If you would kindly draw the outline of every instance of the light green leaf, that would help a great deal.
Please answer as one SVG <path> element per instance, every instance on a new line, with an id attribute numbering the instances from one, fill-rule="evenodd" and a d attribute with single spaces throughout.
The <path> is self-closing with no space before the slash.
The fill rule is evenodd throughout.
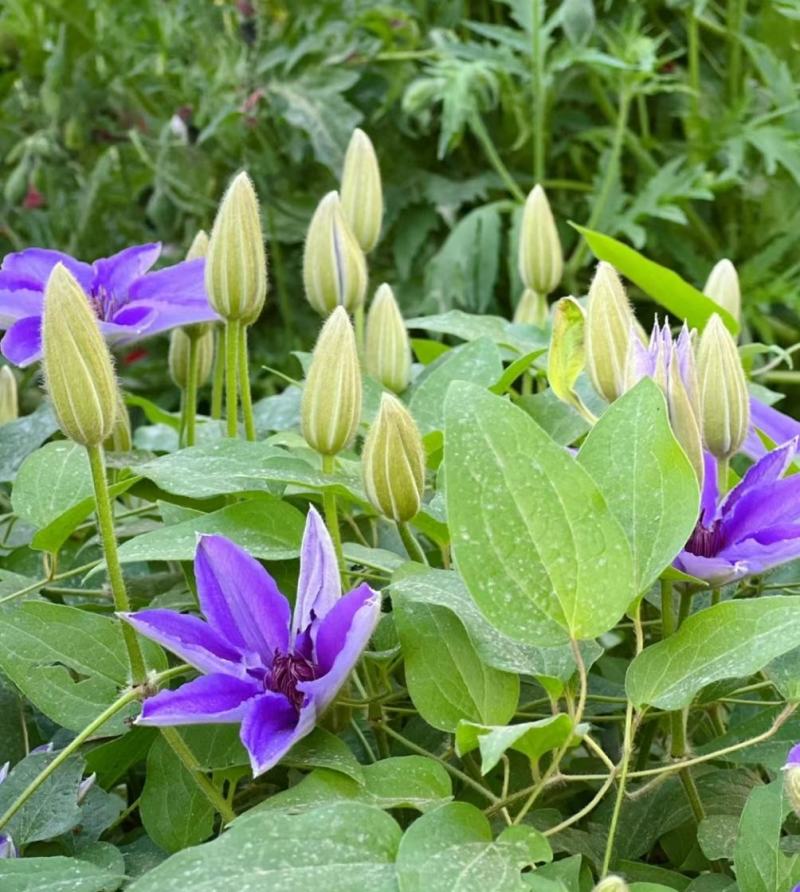
<path id="1" fill-rule="evenodd" d="M 740 327 L 734 317 L 715 302 L 671 270 L 646 258 L 635 250 L 613 238 L 572 223 L 573 227 L 583 235 L 596 257 L 613 265 L 619 273 L 630 280 L 678 319 L 685 319 L 690 326 L 702 330 L 708 320 L 714 313 L 718 314 L 732 334 L 737 334 Z"/>
<path id="2" fill-rule="evenodd" d="M 519 690 L 518 676 L 495 669 L 484 663 L 473 646 L 462 623 L 449 609 L 408 600 L 394 593 L 393 613 L 397 627 L 404 659 L 406 681 L 411 699 L 422 717 L 435 728 L 453 732 L 463 719 L 490 724 L 503 724 L 511 718 L 518 702 Z"/>
<path id="3" fill-rule="evenodd" d="M 489 726 L 464 721 L 460 722 L 456 730 L 456 751 L 461 756 L 479 747 L 482 759 L 481 772 L 485 775 L 495 767 L 506 750 L 513 749 L 526 755 L 531 761 L 536 762 L 547 752 L 557 749 L 572 738 L 572 745 L 577 745 L 588 726 L 580 725 L 573 736 L 573 722 L 565 713 L 536 721 L 506 726 Z"/>
<path id="4" fill-rule="evenodd" d="M 629 697 L 636 706 L 647 704 L 670 710 L 678 709 L 690 704 L 696 693 L 707 684 L 725 678 L 745 677 L 763 668 L 773 659 L 800 645 L 800 597 L 763 597 L 756 600 L 722 602 L 690 616 L 671 637 L 647 648 L 633 660 L 627 672 L 626 689 Z"/>
<path id="5" fill-rule="evenodd" d="M 12 493 L 12 507 L 18 515 L 38 528 L 45 527 L 65 511 L 80 501 L 93 495 L 92 479 L 86 449 L 70 441 L 63 440 L 47 444 L 29 456 L 20 467 Z"/>
<path id="6" fill-rule="evenodd" d="M 274 811 L 250 813 L 241 818 L 217 840 L 177 853 L 133 883 L 128 892 L 252 892 L 275 889 L 284 892 L 308 892 L 309 887 L 332 892 L 396 892 L 394 860 L 401 835 L 399 826 L 388 814 L 370 806 L 346 802 L 298 814 L 278 813 Z"/>
<path id="7" fill-rule="evenodd" d="M 125 876 L 123 871 L 113 871 L 86 860 L 56 856 L 51 857 L 27 857 L 19 859 L 0 859 L 0 888 L 5 892 L 41 892 L 45 889 L 49 892 L 108 892 L 117 888 Z"/>
<path id="8" fill-rule="evenodd" d="M 77 732 L 91 722 L 117 698 L 121 689 L 129 682 L 130 670 L 119 621 L 72 607 L 41 601 L 30 601 L 0 613 L 0 669 L 44 714 L 64 727 Z M 104 734 L 118 734 L 127 729 L 126 722 L 138 709 L 132 704 L 103 726 Z M 166 669 L 166 662 L 160 649 L 147 640 L 141 644 L 149 666 L 156 669 Z"/>
<path id="9" fill-rule="evenodd" d="M 445 489 L 455 557 L 460 572 L 479 608 L 498 629 L 521 641 L 544 646 L 563 644 L 570 636 L 579 639 L 596 637 L 613 627 L 635 596 L 634 571 L 630 547 L 624 532 L 589 474 L 523 411 L 476 386 L 459 382 L 452 385 L 446 399 L 445 457 Z"/>
<path id="10" fill-rule="evenodd" d="M 502 317 L 487 315 L 466 313 L 460 310 L 452 310 L 442 314 L 414 318 L 406 320 L 406 325 L 409 330 L 421 329 L 425 331 L 454 336 L 466 341 L 472 341 L 487 337 L 498 346 L 509 348 L 513 351 L 522 354 L 548 346 L 548 337 L 546 333 L 531 326 L 514 325 Z"/>
<path id="11" fill-rule="evenodd" d="M 740 817 L 739 815 L 719 815 L 707 815 L 700 823 L 697 830 L 698 843 L 705 856 L 710 860 L 732 859 L 735 845 Z"/>
<path id="12" fill-rule="evenodd" d="M 6 482 L 15 480 L 18 470 L 25 459 L 56 431 L 58 427 L 51 409 L 48 404 L 42 404 L 32 414 L 4 424 L 0 426 L 0 482 Z"/>
<path id="13" fill-rule="evenodd" d="M 696 476 L 688 459 L 673 435 L 668 419 L 666 402 L 658 385 L 652 379 L 646 378 L 612 404 L 590 432 L 581 448 L 578 459 L 601 489 L 610 508 L 626 532 L 630 543 L 637 575 L 637 592 L 644 593 L 682 549 L 694 529 L 699 508 L 699 489 Z"/>

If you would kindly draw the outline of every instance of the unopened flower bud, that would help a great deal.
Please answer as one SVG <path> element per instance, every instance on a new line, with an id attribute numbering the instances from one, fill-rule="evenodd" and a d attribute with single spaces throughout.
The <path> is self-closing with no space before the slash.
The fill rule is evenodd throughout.
<path id="1" fill-rule="evenodd" d="M 116 410 L 113 428 L 111 433 L 104 443 L 104 448 L 111 452 L 129 452 L 133 447 L 131 426 L 128 410 L 121 390 L 118 386 L 116 397 Z"/>
<path id="2" fill-rule="evenodd" d="M 800 744 L 796 744 L 791 749 L 787 757 L 787 761 L 783 768 L 784 776 L 784 788 L 788 799 L 795 813 L 800 817 Z"/>
<path id="3" fill-rule="evenodd" d="M 354 331 L 346 310 L 338 306 L 326 321 L 318 338 L 307 375 L 301 403 L 301 427 L 304 438 L 312 448 L 322 455 L 335 455 L 348 445 L 355 435 L 360 420 L 362 403 L 362 379 Z"/>
<path id="4" fill-rule="evenodd" d="M 20 857 L 17 849 L 10 834 L 0 832 L 0 859 L 13 858 Z"/>
<path id="5" fill-rule="evenodd" d="M 208 253 L 209 239 L 207 233 L 203 230 L 199 230 L 196 234 L 185 256 L 186 261 L 205 259 Z M 207 331 L 212 328 L 213 323 L 207 322 L 202 322 L 184 326 L 184 331 L 190 337 L 200 337 Z"/>
<path id="6" fill-rule="evenodd" d="M 382 397 L 379 412 L 369 431 L 364 447 L 362 458 L 365 490 L 370 501 L 381 514 L 395 522 L 402 523 L 412 519 L 419 511 L 424 488 L 425 454 L 420 432 L 408 409 L 394 396 L 384 393 Z"/>
<path id="7" fill-rule="evenodd" d="M 557 229 L 545 191 L 540 185 L 536 185 L 528 195 L 524 208 L 519 240 L 518 260 L 520 276 L 525 287 L 543 295 L 551 293 L 558 285 L 561 280 L 563 271 L 563 253 Z"/>
<path id="8" fill-rule="evenodd" d="M 85 446 L 99 446 L 112 432 L 116 415 L 117 387 L 110 352 L 99 330 L 97 320 L 82 289 L 71 273 L 60 262 L 52 270 L 45 289 L 42 322 L 43 365 L 45 381 L 59 426 L 68 438 Z"/>
<path id="9" fill-rule="evenodd" d="M 594 887 L 592 892 L 629 892 L 629 886 L 621 877 L 614 875 L 608 875 L 598 882 Z"/>
<path id="10" fill-rule="evenodd" d="M 214 310 L 226 320 L 255 320 L 263 309 L 267 287 L 267 262 L 259 214 L 258 201 L 252 182 L 246 172 L 241 172 L 231 182 L 220 204 L 209 241 L 206 258 L 205 281 L 209 301 Z"/>
<path id="11" fill-rule="evenodd" d="M 212 329 L 208 329 L 198 337 L 193 339 L 180 328 L 172 330 L 168 358 L 168 364 L 171 377 L 175 384 L 182 390 L 186 390 L 189 384 L 191 372 L 190 366 L 192 339 L 195 343 L 197 370 L 196 386 L 199 387 L 206 382 L 212 369 L 214 352 L 214 337 Z"/>
<path id="12" fill-rule="evenodd" d="M 514 324 L 526 324 L 544 328 L 548 320 L 549 308 L 546 296 L 531 289 L 526 288 L 516 307 L 513 319 Z"/>
<path id="13" fill-rule="evenodd" d="M 367 284 L 367 272 L 364 254 L 345 219 L 338 194 L 330 191 L 320 202 L 311 220 L 306 238 L 303 261 L 303 276 L 306 295 L 311 306 L 321 315 L 328 315 L 339 305 L 352 312 L 363 303 Z"/>
<path id="14" fill-rule="evenodd" d="M 749 424 L 749 399 L 745 375 L 735 342 L 719 316 L 713 313 L 700 338 L 697 357 L 697 369 L 703 436 L 707 448 L 717 459 L 727 459 L 737 452 L 746 437 Z"/>
<path id="15" fill-rule="evenodd" d="M 411 364 L 411 352 L 409 336 L 400 310 L 391 287 L 385 283 L 378 288 L 368 313 L 366 327 L 365 359 L 366 371 L 388 388 L 397 393 L 402 393 L 409 385 Z"/>
<path id="16" fill-rule="evenodd" d="M 19 411 L 18 406 L 18 392 L 16 379 L 14 374 L 10 367 L 6 365 L 0 368 L 0 425 L 1 425 L 18 418 Z"/>
<path id="17" fill-rule="evenodd" d="M 671 373 L 668 378 L 666 393 L 670 422 L 674 435 L 686 454 L 695 472 L 701 491 L 705 472 L 702 435 L 697 413 L 684 382 L 680 374 Z"/>
<path id="18" fill-rule="evenodd" d="M 353 133 L 346 152 L 341 183 L 341 203 L 344 216 L 364 253 L 369 253 L 376 243 L 380 234 L 383 214 L 383 200 L 380 170 L 372 142 L 363 130 L 356 128 Z"/>
<path id="19" fill-rule="evenodd" d="M 635 318 L 621 281 L 613 267 L 605 262 L 600 262 L 589 290 L 587 309 L 586 334 L 586 353 L 588 373 L 597 392 L 609 402 L 613 402 L 625 389 L 625 369 Z"/>
<path id="20" fill-rule="evenodd" d="M 741 294 L 739 278 L 735 267 L 729 259 L 722 259 L 713 267 L 704 287 L 703 292 L 739 321 L 741 313 Z"/>

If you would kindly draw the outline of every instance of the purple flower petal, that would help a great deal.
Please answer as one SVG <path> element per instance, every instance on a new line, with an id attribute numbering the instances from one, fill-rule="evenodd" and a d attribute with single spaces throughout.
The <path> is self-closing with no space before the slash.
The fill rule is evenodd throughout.
<path id="1" fill-rule="evenodd" d="M 318 715 L 331 703 L 354 667 L 369 641 L 380 616 L 380 596 L 367 585 L 363 584 L 356 589 L 344 596 L 327 615 L 318 628 L 316 645 L 318 670 L 325 674 L 312 681 L 297 683 L 297 690 L 310 696 Z"/>
<path id="2" fill-rule="evenodd" d="M 765 455 L 749 468 L 739 483 L 725 498 L 721 507 L 724 513 L 730 513 L 740 499 L 751 490 L 779 480 L 788 469 L 794 458 L 798 443 L 797 438 L 793 438 Z"/>
<path id="3" fill-rule="evenodd" d="M 308 734 L 313 729 L 316 719 L 313 709 L 304 709 L 299 713 L 283 694 L 269 691 L 257 697 L 248 704 L 241 726 L 240 737 L 250 756 L 252 770 L 254 777 L 262 774 L 278 763 L 297 741 Z"/>
<path id="4" fill-rule="evenodd" d="M 204 279 L 205 261 L 202 257 L 194 260 L 180 262 L 169 267 L 147 274 L 132 283 L 128 291 L 129 299 L 133 301 L 159 301 L 169 304 L 180 304 L 196 302 L 208 305 Z"/>
<path id="5" fill-rule="evenodd" d="M 14 858 L 18 857 L 18 851 L 10 835 L 6 833 L 0 833 L 0 859 L 7 858 Z"/>
<path id="6" fill-rule="evenodd" d="M 758 459 L 767 453 L 767 449 L 755 429 L 762 431 L 773 443 L 784 443 L 800 435 L 800 422 L 767 405 L 755 397 L 750 397 L 750 410 L 751 426 L 746 440 L 742 448 L 742 452 L 752 459 Z"/>
<path id="7" fill-rule="evenodd" d="M 24 317 L 18 320 L 8 329 L 0 342 L 0 350 L 9 362 L 21 367 L 29 365 L 41 357 L 41 315 Z"/>
<path id="8" fill-rule="evenodd" d="M 785 768 L 792 767 L 800 764 L 800 742 L 791 748 L 787 756 Z"/>
<path id="9" fill-rule="evenodd" d="M 39 248 L 29 248 L 22 251 L 6 255 L 2 263 L 2 271 L 11 274 L 24 278 L 30 282 L 39 283 L 42 292 L 50 274 L 57 263 L 62 263 L 75 277 L 87 293 L 91 288 L 94 275 L 92 266 L 59 251 Z"/>
<path id="10" fill-rule="evenodd" d="M 131 613 L 119 613 L 120 617 L 144 636 L 160 644 L 202 672 L 236 674 L 238 666 L 241 662 L 241 654 L 206 623 L 194 616 L 181 614 L 167 609 L 154 609 Z"/>
<path id="11" fill-rule="evenodd" d="M 160 333 L 175 327 L 198 323 L 219 321 L 219 317 L 206 301 L 197 301 L 181 303 L 171 303 L 153 300 L 128 303 L 113 315 L 113 323 L 136 326 L 138 337 L 145 337 Z"/>
<path id="12" fill-rule="evenodd" d="M 274 581 L 261 564 L 234 543 L 223 536 L 201 536 L 196 552 L 195 565 L 199 600 L 203 614 L 218 633 L 235 647 L 252 651 L 267 659 L 276 651 L 286 652 L 289 642 L 290 607 Z"/>
<path id="13" fill-rule="evenodd" d="M 711 585 L 718 586 L 743 578 L 748 575 L 750 571 L 748 565 L 744 562 L 732 561 L 719 556 L 711 557 L 706 557 L 683 550 L 673 562 L 676 568 L 690 575 L 706 581 Z"/>
<path id="14" fill-rule="evenodd" d="M 7 328 L 20 318 L 37 314 L 41 314 L 43 305 L 43 292 L 26 288 L 13 289 L 5 288 L 0 283 L 0 329 Z"/>
<path id="15" fill-rule="evenodd" d="M 6 761 L 3 765 L 0 766 L 0 784 L 4 781 L 8 775 L 10 768 L 10 762 Z"/>
<path id="16" fill-rule="evenodd" d="M 254 680 L 246 680 L 219 673 L 201 676 L 173 690 L 165 690 L 144 701 L 142 711 L 137 722 L 144 725 L 173 725 L 219 723 L 235 723 L 241 721 L 249 701 L 264 689 Z"/>
<path id="17" fill-rule="evenodd" d="M 161 243 L 152 243 L 127 248 L 110 257 L 96 260 L 93 265 L 95 287 L 104 289 L 108 293 L 122 296 L 127 294 L 129 287 L 149 270 L 158 259 L 161 252 Z"/>
<path id="18" fill-rule="evenodd" d="M 704 474 L 703 487 L 701 495 L 701 523 L 709 527 L 716 517 L 717 513 L 718 489 L 716 460 L 712 454 L 704 451 Z"/>
<path id="19" fill-rule="evenodd" d="M 730 561 L 735 559 L 738 564 L 744 564 L 747 568 L 746 575 L 752 575 L 764 572 L 786 562 L 794 560 L 800 557 L 800 527 L 794 526 L 795 536 L 788 538 L 778 537 L 772 542 L 760 541 L 755 538 L 747 539 L 721 551 L 717 558 Z M 771 538 L 765 534 L 765 538 Z"/>
<path id="20" fill-rule="evenodd" d="M 337 558 L 331 538 L 320 515 L 314 508 L 310 506 L 301 547 L 300 571 L 293 623 L 293 639 L 307 630 L 314 619 L 318 621 L 325 617 L 341 597 L 341 585 Z"/>
<path id="21" fill-rule="evenodd" d="M 723 514 L 723 546 L 727 547 L 751 537 L 760 531 L 776 525 L 794 522 L 800 520 L 800 475 L 793 476 L 761 486 L 749 488 L 739 495 L 732 511 Z"/>

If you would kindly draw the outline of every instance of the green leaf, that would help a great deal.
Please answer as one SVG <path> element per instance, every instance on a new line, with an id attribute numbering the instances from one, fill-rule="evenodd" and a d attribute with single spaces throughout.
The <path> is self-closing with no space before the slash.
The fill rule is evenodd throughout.
<path id="1" fill-rule="evenodd" d="M 65 511 L 80 501 L 93 495 L 92 479 L 86 449 L 70 441 L 57 441 L 46 445 L 29 456 L 20 467 L 12 493 L 12 507 L 18 515 L 38 528 L 45 527 Z"/>
<path id="2" fill-rule="evenodd" d="M 736 815 L 708 815 L 699 823 L 697 833 L 698 843 L 705 856 L 710 860 L 732 860 L 740 816 Z"/>
<path id="3" fill-rule="evenodd" d="M 396 892 L 394 861 L 401 835 L 400 829 L 394 819 L 380 810 L 357 803 L 339 803 L 298 815 L 270 812 L 250 813 L 239 819 L 217 840 L 177 853 L 133 883 L 128 892 L 237 892 L 278 889 L 282 892 L 308 892 L 309 886 L 330 892 Z"/>
<path id="4" fill-rule="evenodd" d="M 338 737 L 321 727 L 317 727 L 311 734 L 296 743 L 289 752 L 281 760 L 282 764 L 297 768 L 323 768 L 339 772 L 360 783 L 364 783 L 363 769 L 348 746 Z"/>
<path id="5" fill-rule="evenodd" d="M 575 409 L 559 400 L 549 388 L 541 393 L 523 396 L 515 404 L 532 417 L 536 422 L 553 440 L 562 445 L 570 445 L 589 430 L 590 424 Z"/>
<path id="6" fill-rule="evenodd" d="M 552 333 L 550 349 L 548 355 L 547 375 L 553 393 L 561 400 L 583 414 L 588 414 L 575 388 L 576 383 L 585 366 L 585 350 L 584 341 L 585 317 L 583 309 L 574 298 L 566 297 L 557 301 L 553 310 Z"/>
<path id="7" fill-rule="evenodd" d="M 594 638 L 613 627 L 635 596 L 634 571 L 630 548 L 624 532 L 589 474 L 523 411 L 476 386 L 459 382 L 452 385 L 446 399 L 445 472 L 447 508 L 457 566 L 479 608 L 497 628 L 520 641 L 547 646 L 564 643 L 567 638 Z"/>
<path id="8" fill-rule="evenodd" d="M 118 887 L 124 877 L 124 871 L 110 870 L 106 867 L 97 865 L 89 861 L 59 856 L 52 857 L 27 857 L 19 859 L 0 859 L 0 888 L 5 892 L 41 892 L 46 889 L 50 892 L 110 892 Z"/>
<path id="9" fill-rule="evenodd" d="M 503 372 L 502 360 L 498 349 L 489 338 L 482 338 L 451 350 L 426 368 L 416 380 L 411 391 L 409 407 L 423 434 L 443 428 L 445 395 L 452 381 L 470 381 L 488 388 L 497 381 Z"/>
<path id="10" fill-rule="evenodd" d="M 164 739 L 160 735 L 152 745 L 147 757 L 145 781 L 142 791 L 139 809 L 143 826 L 153 841 L 167 852 L 175 852 L 208 839 L 213 830 L 215 811 L 191 775 Z"/>
<path id="11" fill-rule="evenodd" d="M 530 836 L 515 834 L 493 841 L 489 821 L 481 811 L 469 803 L 455 802 L 446 805 L 416 820 L 402 837 L 397 857 L 397 870 L 400 892 L 472 892 L 479 889 L 490 889 L 494 892 L 520 892 L 526 887 L 522 884 L 521 871 L 538 853 L 532 848 Z M 541 847 L 538 852 L 547 858 L 549 848 Z"/>
<path id="12" fill-rule="evenodd" d="M 564 713 L 536 721 L 506 726 L 487 726 L 464 721 L 460 722 L 456 730 L 456 751 L 461 756 L 479 747 L 481 755 L 481 771 L 484 776 L 495 767 L 506 750 L 513 749 L 526 755 L 531 761 L 536 762 L 547 752 L 557 749 L 569 740 L 574 745 L 578 745 L 581 736 L 589 727 L 585 725 L 579 726 L 574 737 L 572 720 Z"/>
<path id="13" fill-rule="evenodd" d="M 208 514 L 136 536 L 119 547 L 120 562 L 149 561 L 189 561 L 194 558 L 198 534 L 219 534 L 229 538 L 258 558 L 266 560 L 282 560 L 297 557 L 304 526 L 304 515 L 291 504 L 266 495 L 237 503 Z"/>
<path id="14" fill-rule="evenodd" d="M 702 330 L 709 318 L 716 312 L 732 334 L 738 334 L 740 327 L 734 317 L 715 302 L 671 270 L 648 259 L 630 247 L 613 238 L 572 223 L 573 227 L 583 235 L 597 259 L 611 263 L 621 275 L 625 276 L 678 319 L 685 319 L 690 326 Z"/>
<path id="15" fill-rule="evenodd" d="M 646 591 L 684 546 L 694 528 L 699 509 L 699 487 L 692 466 L 672 433 L 668 418 L 666 402 L 658 385 L 646 377 L 611 405 L 588 435 L 580 451 L 578 460 L 600 487 L 610 508 L 627 534 L 633 555 L 639 594 Z"/>
<path id="16" fill-rule="evenodd" d="M 647 648 L 633 660 L 626 675 L 626 692 L 636 706 L 647 704 L 670 710 L 678 709 L 690 704 L 696 693 L 704 686 L 720 679 L 745 677 L 763 668 L 773 659 L 800 645 L 800 597 L 763 597 L 756 600 L 723 602 L 703 610 L 689 617 L 671 637 Z"/>
<path id="17" fill-rule="evenodd" d="M 409 330 L 421 329 L 430 332 L 449 335 L 468 341 L 488 338 L 499 347 L 506 347 L 517 353 L 523 354 L 541 348 L 547 349 L 548 337 L 546 333 L 531 326 L 514 325 L 502 317 L 482 314 L 472 314 L 457 310 L 451 310 L 442 314 L 414 318 L 406 320 L 406 325 Z"/>
<path id="18" fill-rule="evenodd" d="M 498 381 L 489 388 L 494 393 L 501 396 L 510 391 L 517 380 L 532 366 L 536 359 L 546 352 L 546 348 L 539 348 L 516 359 L 506 368 Z"/>
<path id="19" fill-rule="evenodd" d="M 42 404 L 31 414 L 0 426 L 0 482 L 14 481 L 22 462 L 59 428 L 48 404 Z"/>
<path id="20" fill-rule="evenodd" d="M 443 766 L 431 759 L 419 755 L 387 758 L 363 767 L 361 783 L 340 772 L 324 768 L 316 769 L 297 784 L 268 798 L 255 807 L 252 811 L 311 809 L 337 801 L 346 800 L 359 802 L 382 809 L 409 808 L 424 813 L 452 799 L 451 778 Z"/>
<path id="21" fill-rule="evenodd" d="M 432 726 L 447 731 L 454 731 L 462 719 L 489 724 L 503 724 L 511 718 L 518 702 L 519 682 L 518 676 L 492 668 L 484 663 L 473 646 L 462 623 L 450 610 L 436 606 L 407 600 L 395 592 L 393 599 L 394 616 L 400 639 L 404 659 L 406 682 L 412 701 L 422 717 Z"/>
<path id="22" fill-rule="evenodd" d="M 79 732 L 113 702 L 128 682 L 130 670 L 119 621 L 72 607 L 41 601 L 31 601 L 0 613 L 0 669 L 45 715 L 69 730 Z M 126 722 L 138 709 L 133 703 L 102 726 L 106 735 L 123 733 L 127 727 Z M 142 646 L 149 666 L 158 670 L 166 668 L 163 652 L 149 641 L 143 641 Z"/>
<path id="23" fill-rule="evenodd" d="M 788 856 L 781 851 L 782 824 L 792 809 L 786 795 L 782 777 L 768 785 L 757 787 L 751 792 L 741 816 L 734 854 L 734 865 L 739 889 L 743 892 L 786 892 L 800 881 L 800 854 Z"/>

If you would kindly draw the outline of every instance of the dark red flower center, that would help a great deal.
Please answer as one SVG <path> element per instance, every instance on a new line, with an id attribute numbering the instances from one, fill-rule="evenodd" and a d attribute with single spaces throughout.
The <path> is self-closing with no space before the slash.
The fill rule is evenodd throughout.
<path id="1" fill-rule="evenodd" d="M 698 523 L 685 547 L 686 550 L 696 555 L 708 558 L 713 557 L 721 550 L 723 543 L 722 529 L 718 521 L 714 521 L 710 527 L 706 527 L 702 523 Z"/>
<path id="2" fill-rule="evenodd" d="M 284 694 L 296 708 L 300 709 L 306 695 L 297 689 L 297 683 L 311 681 L 316 678 L 316 669 L 311 661 L 295 653 L 289 654 L 282 653 L 275 651 L 271 671 L 265 680 L 267 688 L 273 691 Z"/>

